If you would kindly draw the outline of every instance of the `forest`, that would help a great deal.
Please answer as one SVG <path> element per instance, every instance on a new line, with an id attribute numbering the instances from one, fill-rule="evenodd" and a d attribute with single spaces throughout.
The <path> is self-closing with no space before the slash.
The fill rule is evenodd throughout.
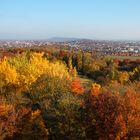
<path id="1" fill-rule="evenodd" d="M 79 140 L 77 139 L 86 140 L 140 140 L 140 60 L 123 59 L 123 60 L 107 58 L 99 54 L 80 50 L 69 50 L 60 46 L 48 47 L 43 46 L 41 47 L 36 46 L 29 48 L 8 48 L 0 51 L 0 140 Z M 90 80 L 90 82 L 85 83 L 81 80 L 83 76 Z"/>

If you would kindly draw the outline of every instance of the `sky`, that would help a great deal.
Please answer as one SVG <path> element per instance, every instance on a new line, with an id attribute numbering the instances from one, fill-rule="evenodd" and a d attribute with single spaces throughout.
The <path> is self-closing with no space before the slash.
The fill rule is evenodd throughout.
<path id="1" fill-rule="evenodd" d="M 63 37 L 67 38 L 71 37 L 80 38 L 86 38 L 98 40 L 140 40 L 140 0 L 0 0 L 0 40 L 7 39 L 27 40 L 38 39 L 46 39 L 54 37 Z"/>

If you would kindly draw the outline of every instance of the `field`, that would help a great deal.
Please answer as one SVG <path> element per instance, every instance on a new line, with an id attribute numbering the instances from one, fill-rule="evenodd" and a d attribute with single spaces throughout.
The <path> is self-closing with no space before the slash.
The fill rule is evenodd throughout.
<path id="1" fill-rule="evenodd" d="M 136 60 L 140 60 L 140 56 L 120 56 L 112 55 L 108 55 L 104 57 L 107 57 L 105 58 L 112 59 L 117 59 L 122 60 L 129 59 L 135 61 Z"/>
<path id="2" fill-rule="evenodd" d="M 91 78 L 90 80 L 89 78 L 85 76 L 79 75 L 80 79 L 82 85 L 87 86 L 92 86 L 90 85 L 94 82 Z"/>

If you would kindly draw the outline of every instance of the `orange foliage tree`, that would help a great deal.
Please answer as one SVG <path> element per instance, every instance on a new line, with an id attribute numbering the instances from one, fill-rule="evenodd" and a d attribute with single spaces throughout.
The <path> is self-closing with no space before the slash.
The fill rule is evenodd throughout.
<path id="1" fill-rule="evenodd" d="M 126 128 L 125 123 L 123 119 L 123 105 L 122 100 L 118 95 L 114 95 L 107 93 L 99 93 L 97 96 L 96 94 L 89 97 L 89 98 L 85 103 L 86 108 L 85 112 L 88 113 L 86 120 L 86 129 L 87 137 L 89 138 L 102 140 L 111 139 L 111 140 L 120 139 L 120 138 L 125 136 L 126 132 Z"/>
<path id="2" fill-rule="evenodd" d="M 82 94 L 84 91 L 84 90 L 81 84 L 79 79 L 77 78 L 72 81 L 70 86 L 72 91 L 78 95 Z"/>
<path id="3" fill-rule="evenodd" d="M 129 91 L 130 92 L 125 93 L 122 97 L 123 99 L 124 109 L 123 114 L 124 112 L 124 119 L 126 126 L 127 130 L 126 133 L 126 137 L 129 139 L 135 138 L 139 138 L 140 134 L 140 97 L 139 93 L 137 93 Z"/>
<path id="4" fill-rule="evenodd" d="M 86 120 L 86 126 L 87 137 L 89 138 L 105 140 L 108 139 L 114 140 L 127 139 L 138 139 L 140 135 L 140 97 L 139 93 L 136 93 L 132 91 L 128 91 L 128 92 L 122 95 L 121 94 L 103 93 L 99 90 L 99 86 L 95 85 L 92 86 L 90 97 L 86 100 L 85 105 L 85 113 L 88 113 Z"/>
<path id="5" fill-rule="evenodd" d="M 5 103 L 4 99 L 0 98 L 0 139 L 2 140 L 8 137 L 12 137 L 14 133 L 18 132 L 20 130 L 20 126 L 22 123 L 20 122 L 22 122 L 24 117 L 29 113 L 29 109 L 23 108 L 19 108 L 21 109 L 16 110 L 16 108 L 12 105 Z"/>
<path id="6" fill-rule="evenodd" d="M 92 84 L 91 94 L 94 96 L 99 94 L 100 92 L 101 87 L 100 84 L 93 83 L 95 84 Z"/>

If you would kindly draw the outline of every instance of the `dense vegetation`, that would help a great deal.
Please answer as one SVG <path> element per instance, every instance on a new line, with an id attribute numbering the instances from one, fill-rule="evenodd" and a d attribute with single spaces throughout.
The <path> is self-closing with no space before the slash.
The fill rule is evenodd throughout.
<path id="1" fill-rule="evenodd" d="M 76 140 L 80 138 L 84 140 L 139 140 L 140 136 L 140 95 L 139 91 L 140 87 L 140 60 L 134 61 L 128 60 L 108 59 L 102 56 L 88 52 L 83 52 L 79 50 L 75 51 L 73 50 L 69 51 L 58 47 L 39 47 L 41 48 L 35 47 L 28 49 L 21 48 L 19 49 L 8 49 L 4 51 L 1 51 L 0 70 L 0 140 L 45 140 L 49 139 L 58 140 Z M 93 83 L 84 84 L 79 77 L 82 75 L 92 79 Z"/>

